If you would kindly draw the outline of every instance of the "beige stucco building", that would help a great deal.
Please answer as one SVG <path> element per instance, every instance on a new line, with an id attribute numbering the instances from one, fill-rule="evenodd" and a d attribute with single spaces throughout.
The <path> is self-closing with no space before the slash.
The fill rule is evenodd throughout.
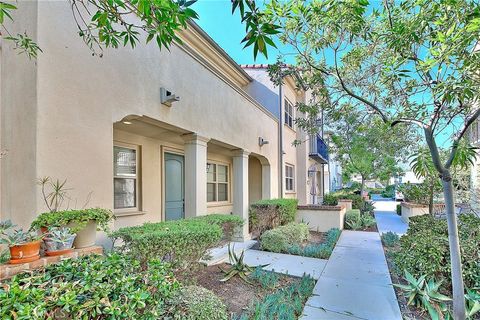
<path id="1" fill-rule="evenodd" d="M 321 164 L 325 162 L 326 150 L 319 151 L 323 141 L 320 136 L 310 139 L 294 126 L 295 103 L 308 100 L 308 92 L 296 90 L 293 81 L 286 79 L 282 88 L 271 87 L 270 102 L 265 102 L 259 83 L 267 84 L 267 78 L 260 79 L 255 73 L 264 67 L 241 68 L 204 32 L 196 24 L 179 34 L 184 44 L 173 44 L 169 51 L 161 50 L 154 44 L 105 51 L 102 58 L 93 55 L 78 36 L 68 1 L 19 2 L 14 24 L 9 26 L 12 32 L 19 33 L 27 30 L 43 51 L 35 61 L 13 50 L 11 42 L 2 41 L 0 72 L 0 132 L 1 150 L 6 153 L 1 160 L 0 219 L 12 219 L 15 223 L 26 226 L 40 213 L 46 210 L 36 180 L 44 175 L 68 181 L 71 208 L 81 207 L 88 197 L 88 206 L 111 208 L 116 214 L 115 228 L 151 221 L 160 221 L 213 213 L 233 213 L 248 219 L 248 205 L 255 200 L 282 197 L 295 197 L 303 204 L 318 202 L 322 191 L 323 178 Z M 180 97 L 179 102 L 161 95 L 165 89 Z M 295 147 L 291 143 L 300 138 L 307 142 Z"/>

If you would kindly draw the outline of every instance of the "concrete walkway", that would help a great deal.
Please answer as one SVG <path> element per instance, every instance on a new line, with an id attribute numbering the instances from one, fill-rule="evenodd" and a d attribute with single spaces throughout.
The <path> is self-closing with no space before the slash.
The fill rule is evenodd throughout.
<path id="1" fill-rule="evenodd" d="M 399 203 L 392 200 L 384 199 L 379 201 L 374 201 L 375 211 L 375 216 L 377 223 L 377 227 L 380 234 L 385 233 L 390 231 L 396 233 L 401 236 L 401 235 L 405 234 L 408 228 L 408 224 L 403 221 L 400 216 L 396 214 L 396 207 Z"/>
<path id="2" fill-rule="evenodd" d="M 327 260 L 286 254 L 275 253 L 257 250 L 247 250 L 245 253 L 244 260 L 247 265 L 254 266 L 269 264 L 263 269 L 275 272 L 300 277 L 305 274 L 310 276 L 315 279 L 319 279 L 320 276 L 325 267 Z"/>
<path id="3" fill-rule="evenodd" d="M 307 302 L 301 320 L 342 320 L 365 319 L 377 320 L 381 319 L 390 320 L 402 319 L 397 300 L 395 295 L 379 234 L 374 232 L 348 231 L 344 230 L 314 289 L 314 294 Z"/>

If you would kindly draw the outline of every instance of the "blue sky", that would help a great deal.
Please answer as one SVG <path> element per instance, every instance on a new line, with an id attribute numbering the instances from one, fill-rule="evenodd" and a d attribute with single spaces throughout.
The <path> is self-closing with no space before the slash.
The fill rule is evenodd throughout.
<path id="1" fill-rule="evenodd" d="M 231 14 L 231 4 L 230 0 L 200 0 L 192 6 L 200 16 L 196 22 L 239 64 L 264 63 L 274 63 L 279 52 L 273 48 L 269 48 L 269 60 L 259 53 L 255 62 L 253 58 L 253 48 L 251 47 L 244 49 L 241 41 L 245 36 L 245 27 L 241 23 L 238 12 L 234 15 Z"/>
<path id="2" fill-rule="evenodd" d="M 199 19 L 196 21 L 210 36 L 217 43 L 239 64 L 266 63 L 274 63 L 277 57 L 280 53 L 284 54 L 289 52 L 288 48 L 276 42 L 279 49 L 269 47 L 268 52 L 268 60 L 260 52 L 255 61 L 253 57 L 253 47 L 244 48 L 240 41 L 245 37 L 245 27 L 240 20 L 239 13 L 231 14 L 231 0 L 198 0 L 193 7 L 199 15 Z M 451 133 L 452 135 L 451 127 L 437 137 L 437 143 L 441 146 L 445 147 L 449 146 Z M 288 58 L 284 61 L 292 63 Z"/>

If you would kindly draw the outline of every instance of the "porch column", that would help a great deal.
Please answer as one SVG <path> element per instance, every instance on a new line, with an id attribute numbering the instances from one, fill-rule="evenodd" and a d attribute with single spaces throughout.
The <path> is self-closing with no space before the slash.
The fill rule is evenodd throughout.
<path id="1" fill-rule="evenodd" d="M 249 153 L 244 150 L 239 150 L 234 152 L 233 159 L 233 213 L 241 217 L 244 221 L 244 225 L 241 231 L 235 236 L 240 240 L 247 240 L 249 236 L 248 216 L 249 202 L 248 196 L 249 192 L 248 181 L 248 157 Z"/>
<path id="2" fill-rule="evenodd" d="M 193 133 L 182 136 L 185 142 L 185 218 L 207 214 L 207 175 L 206 171 L 207 157 L 207 142 L 211 139 Z"/>

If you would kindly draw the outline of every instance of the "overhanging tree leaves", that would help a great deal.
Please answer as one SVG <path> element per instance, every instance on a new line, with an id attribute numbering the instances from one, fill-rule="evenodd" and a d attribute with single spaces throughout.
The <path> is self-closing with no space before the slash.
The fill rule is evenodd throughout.
<path id="1" fill-rule="evenodd" d="M 296 57 L 297 63 L 310 83 L 322 83 L 327 89 L 332 102 L 329 107 L 341 112 L 344 105 L 355 105 L 359 111 L 371 110 L 384 122 L 393 126 L 402 124 L 416 127 L 422 134 L 434 166 L 441 179 L 446 203 L 452 270 L 453 302 L 455 319 L 465 319 L 465 306 L 457 222 L 454 209 L 451 168 L 457 153 L 458 146 L 470 126 L 479 117 L 480 77 L 479 73 L 480 52 L 474 50 L 480 37 L 480 7 L 478 1 L 456 0 L 433 0 L 400 1 L 386 0 L 370 8 L 368 0 L 349 0 L 285 1 L 271 0 L 265 5 L 264 18 L 281 27 L 280 40 L 291 48 Z M 450 136 L 450 147 L 447 161 L 441 162 L 438 141 L 441 134 Z"/>
<path id="2" fill-rule="evenodd" d="M 94 55 L 102 56 L 104 48 L 117 48 L 128 45 L 133 48 L 144 39 L 147 44 L 154 39 L 160 49 L 164 48 L 168 49 L 173 42 L 181 43 L 181 39 L 176 34 L 179 30 L 187 29 L 188 21 L 199 19 L 198 14 L 192 7 L 198 0 L 63 0 L 70 3 L 74 20 L 78 29 L 78 33 Z M 246 1 L 232 0 L 232 13 L 239 9 L 241 21 L 246 25 L 245 47 L 253 46 L 254 58 L 259 52 L 267 56 L 267 48 L 271 46 L 276 47 L 271 37 L 278 33 L 279 26 L 266 21 L 263 14 L 256 5 L 254 1 Z M 15 4 L 0 1 L 0 36 L 13 42 L 20 53 L 26 53 L 29 58 L 36 58 L 41 49 L 28 35 L 26 31 L 22 34 L 10 34 L 6 21 L 14 22 L 14 11 L 18 9 Z"/>

